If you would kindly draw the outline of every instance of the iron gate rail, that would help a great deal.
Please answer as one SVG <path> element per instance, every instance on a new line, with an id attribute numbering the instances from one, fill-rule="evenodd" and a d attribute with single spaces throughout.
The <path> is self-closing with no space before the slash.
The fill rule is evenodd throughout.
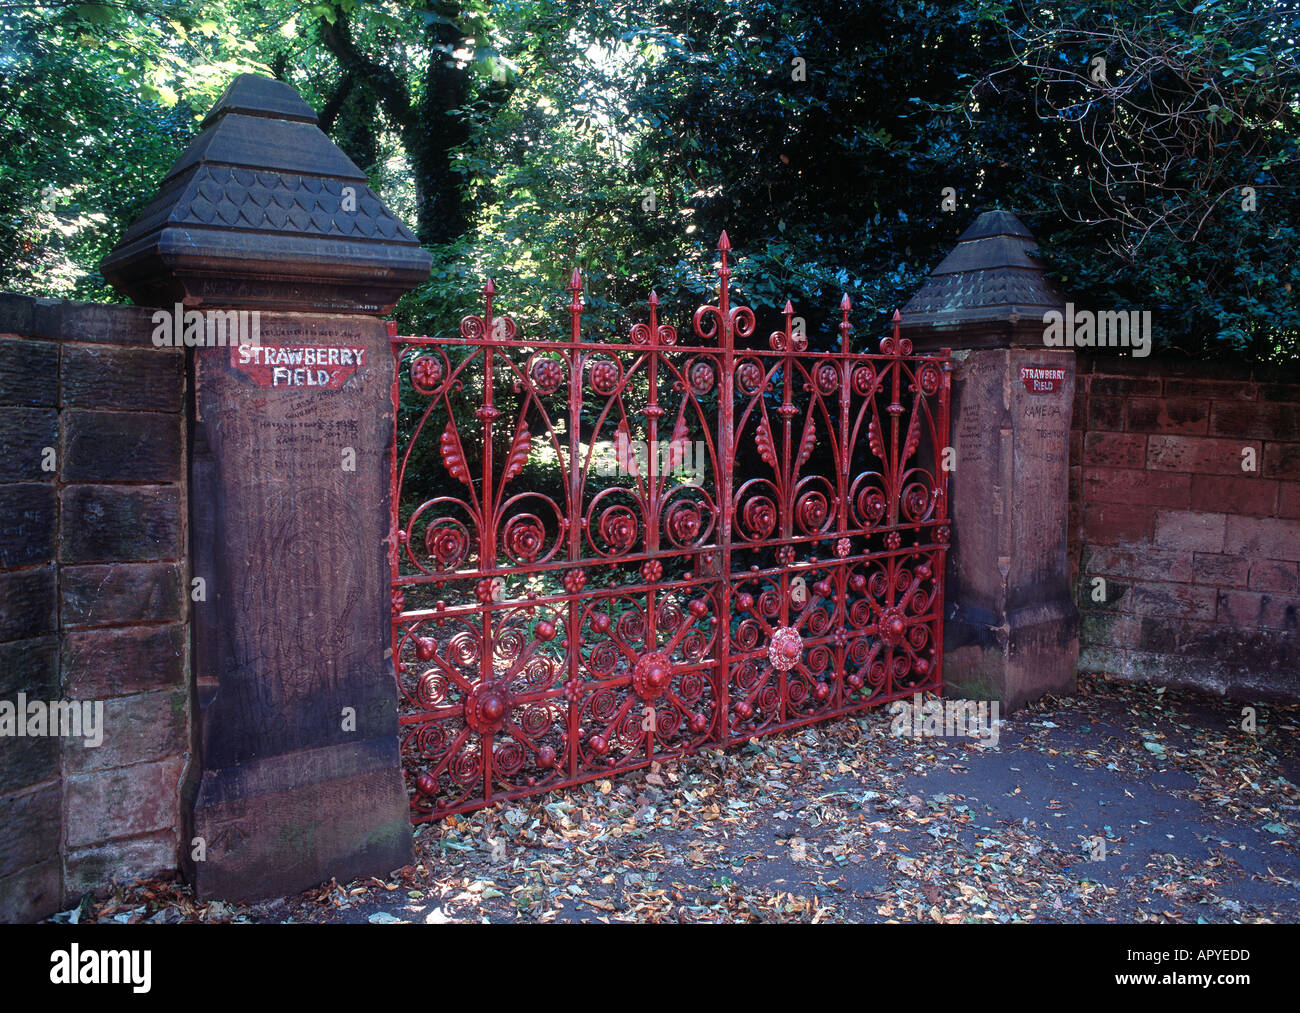
<path id="1" fill-rule="evenodd" d="M 722 233 L 718 302 L 695 310 L 690 344 L 658 318 L 657 296 L 625 342 L 592 341 L 582 334 L 582 278 L 573 272 L 568 340 L 521 338 L 511 318 L 496 314 L 489 280 L 482 315 L 463 318 L 458 338 L 392 337 L 396 359 L 392 563 L 393 654 L 400 698 L 402 749 L 416 823 L 853 712 L 942 684 L 942 580 L 948 536 L 946 472 L 939 458 L 949 430 L 950 354 L 915 355 L 895 324 L 875 355 L 850 352 L 850 301 L 841 301 L 840 352 L 810 353 L 789 303 L 766 348 L 736 347 L 756 328 L 753 311 L 730 303 L 727 236 Z"/>

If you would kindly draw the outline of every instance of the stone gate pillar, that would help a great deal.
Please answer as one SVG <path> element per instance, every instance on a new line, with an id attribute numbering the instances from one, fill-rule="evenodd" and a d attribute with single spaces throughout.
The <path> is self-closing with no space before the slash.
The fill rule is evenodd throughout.
<path id="1" fill-rule="evenodd" d="M 389 535 L 394 366 L 383 320 L 401 294 L 428 277 L 429 256 L 366 185 L 364 174 L 317 128 L 315 114 L 289 85 L 254 75 L 237 77 L 161 184 L 158 194 L 102 264 L 104 277 L 140 304 L 160 308 L 153 342 L 178 340 L 191 347 L 192 428 L 189 495 L 196 743 L 186 788 L 182 862 L 199 896 L 244 900 L 297 891 L 328 879 L 388 873 L 411 858 L 411 828 L 401 776 L 390 646 Z"/>
<path id="2" fill-rule="evenodd" d="M 1067 557 L 1070 425 L 1075 385 L 1075 351 L 1045 347 L 1043 313 L 1065 308 L 1030 252 L 1036 245 L 1027 228 L 1010 212 L 982 213 L 902 310 L 903 333 L 919 349 L 954 348 L 951 442 L 956 451 L 949 489 L 952 541 L 947 563 L 944 678 L 950 694 L 971 698 L 993 698 L 1008 712 L 1049 692 L 1067 692 L 1073 687 L 1078 656 L 1078 612 L 1071 595 Z"/>

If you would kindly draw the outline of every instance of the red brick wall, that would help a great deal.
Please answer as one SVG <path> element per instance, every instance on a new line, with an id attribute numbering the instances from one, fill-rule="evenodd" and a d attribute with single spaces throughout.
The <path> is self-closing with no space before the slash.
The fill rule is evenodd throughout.
<path id="1" fill-rule="evenodd" d="M 1080 357 L 1071 447 L 1071 556 L 1082 623 L 1080 670 L 1129 679 L 1198 686 L 1244 698 L 1300 699 L 1300 374 L 1219 365 Z M 1245 449 L 1253 450 L 1255 471 L 1242 470 Z"/>

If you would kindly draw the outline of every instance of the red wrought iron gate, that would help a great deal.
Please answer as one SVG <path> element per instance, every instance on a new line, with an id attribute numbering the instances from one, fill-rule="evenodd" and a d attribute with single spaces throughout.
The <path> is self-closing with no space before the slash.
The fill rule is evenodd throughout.
<path id="1" fill-rule="evenodd" d="M 482 315 L 463 318 L 458 338 L 393 337 L 397 365 L 393 486 L 393 640 L 404 762 L 417 823 L 851 712 L 941 685 L 942 581 L 948 530 L 943 452 L 949 427 L 949 355 L 915 355 L 896 324 L 876 355 L 850 352 L 850 300 L 841 302 L 840 352 L 809 353 L 789 303 L 766 348 L 738 347 L 756 328 L 752 310 L 730 304 L 728 242 L 722 234 L 718 303 L 697 308 L 688 341 L 659 319 L 656 296 L 626 342 L 592 341 L 582 333 L 581 278 L 573 272 L 568 338 L 520 337 L 511 318 L 497 315 L 490 281 Z"/>

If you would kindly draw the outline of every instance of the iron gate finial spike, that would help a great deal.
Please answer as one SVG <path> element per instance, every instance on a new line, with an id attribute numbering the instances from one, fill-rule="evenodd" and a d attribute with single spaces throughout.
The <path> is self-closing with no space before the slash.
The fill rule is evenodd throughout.
<path id="1" fill-rule="evenodd" d="M 484 287 L 483 292 L 485 303 L 485 310 L 483 318 L 483 324 L 484 332 L 487 337 L 493 337 L 493 318 L 492 314 L 493 302 L 496 290 L 493 280 L 490 276 Z"/>
<path id="2" fill-rule="evenodd" d="M 720 281 L 719 306 L 724 326 L 724 333 L 729 332 L 729 328 L 725 326 L 727 322 L 729 299 L 729 279 L 731 272 L 728 261 L 728 256 L 731 246 L 727 233 L 724 228 L 720 236 L 717 248 L 720 252 L 720 264 L 718 270 Z"/>
<path id="3" fill-rule="evenodd" d="M 581 340 L 581 316 L 583 305 L 580 294 L 583 288 L 583 281 L 579 270 L 576 265 L 572 272 L 569 284 L 571 295 L 570 311 L 571 317 L 571 340 L 576 343 Z"/>

